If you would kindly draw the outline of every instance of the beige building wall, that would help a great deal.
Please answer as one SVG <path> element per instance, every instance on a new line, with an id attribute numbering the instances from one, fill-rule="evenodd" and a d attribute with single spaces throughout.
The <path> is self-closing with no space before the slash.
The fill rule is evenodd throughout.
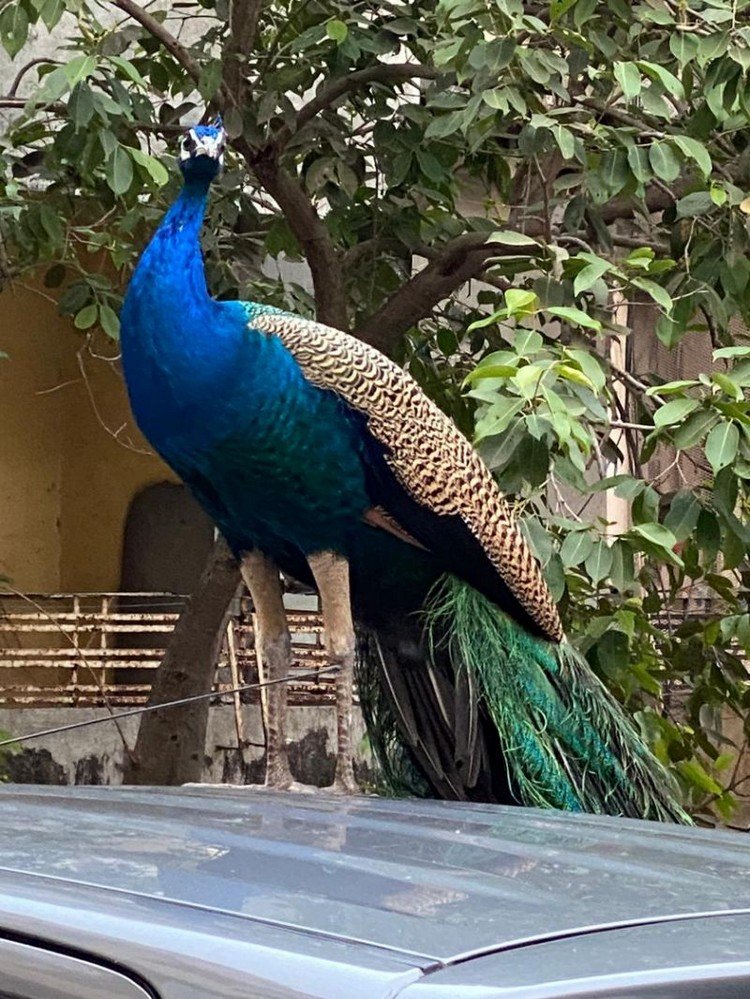
<path id="1" fill-rule="evenodd" d="M 168 469 L 149 450 L 133 425 L 118 365 L 95 358 L 84 350 L 86 380 L 79 369 L 78 353 L 84 341 L 68 320 L 59 316 L 55 304 L 43 295 L 17 285 L 0 293 L 0 349 L 10 356 L 0 361 L 0 574 L 8 577 L 15 588 L 28 592 L 117 590 L 120 580 L 123 528 L 131 499 L 148 484 L 174 479 Z M 103 353 L 116 354 L 117 346 L 109 342 L 96 345 Z M 125 425 L 117 441 L 112 435 Z"/>

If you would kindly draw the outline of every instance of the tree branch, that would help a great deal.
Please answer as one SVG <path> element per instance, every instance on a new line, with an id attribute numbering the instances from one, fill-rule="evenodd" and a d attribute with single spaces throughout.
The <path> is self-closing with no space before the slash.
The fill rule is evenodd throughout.
<path id="1" fill-rule="evenodd" d="M 341 262 L 326 226 L 318 214 L 313 203 L 298 180 L 279 165 L 273 151 L 266 148 L 260 151 L 253 150 L 242 136 L 232 143 L 241 154 L 265 189 L 279 205 L 295 237 L 303 250 L 311 272 L 316 304 L 316 315 L 320 321 L 344 330 L 348 330 L 348 323 Z"/>
<path id="2" fill-rule="evenodd" d="M 418 78 L 435 79 L 440 73 L 434 68 L 418 64 L 392 64 L 380 63 L 351 73 L 347 76 L 332 80 L 323 84 L 314 97 L 300 108 L 296 116 L 294 127 L 282 126 L 269 142 L 278 151 L 282 150 L 290 140 L 301 128 L 322 111 L 330 107 L 341 97 L 347 93 L 367 83 L 396 83 Z"/>
<path id="3" fill-rule="evenodd" d="M 420 271 L 397 291 L 371 316 L 356 331 L 356 335 L 386 353 L 391 353 L 404 332 L 430 313 L 437 303 L 451 294 L 468 281 L 478 276 L 487 267 L 487 257 L 517 254 L 517 248 L 487 242 L 488 233 L 469 233 L 458 237 L 449 243 Z"/>
<path id="4" fill-rule="evenodd" d="M 488 257 L 517 255 L 517 248 L 487 242 L 487 233 L 471 233 L 455 238 L 435 255 L 428 265 L 397 290 L 357 331 L 357 335 L 377 346 L 386 353 L 391 353 L 407 330 L 429 314 L 439 302 L 452 294 L 466 282 L 479 277 L 486 267 Z M 675 182 L 671 190 L 652 185 L 646 190 L 645 212 L 662 211 L 688 191 L 693 181 L 688 177 Z M 629 197 L 613 200 L 602 207 L 601 214 L 606 224 L 629 218 L 644 208 L 644 203 Z M 512 210 L 508 226 L 536 239 L 544 239 L 544 221 L 536 217 L 523 217 L 523 205 L 517 203 Z M 529 192 L 525 197 L 522 189 L 528 178 L 521 176 L 514 179 L 514 200 L 534 201 L 535 193 Z M 554 179 L 554 171 L 546 168 L 543 173 L 548 184 Z"/>
<path id="5" fill-rule="evenodd" d="M 132 17 L 165 47 L 183 67 L 191 78 L 197 82 L 200 75 L 200 67 L 190 55 L 186 49 L 168 29 L 145 10 L 132 0 L 113 0 L 113 4 Z"/>
<path id="6" fill-rule="evenodd" d="M 20 84 L 23 78 L 28 71 L 35 66 L 40 65 L 60 65 L 57 60 L 46 57 L 38 57 L 31 60 L 21 67 L 12 82 L 8 93 L 9 97 L 14 97 L 17 93 Z"/>
<path id="7" fill-rule="evenodd" d="M 232 0 L 229 18 L 229 34 L 223 55 L 223 82 L 225 95 L 235 107 L 242 108 L 245 101 L 246 84 L 245 75 L 245 64 L 254 46 L 263 0 Z"/>

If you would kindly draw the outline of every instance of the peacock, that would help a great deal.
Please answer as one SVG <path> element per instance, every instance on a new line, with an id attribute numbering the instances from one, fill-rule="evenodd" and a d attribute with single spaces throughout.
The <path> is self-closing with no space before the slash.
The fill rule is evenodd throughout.
<path id="1" fill-rule="evenodd" d="M 188 129 L 178 148 L 183 188 L 141 256 L 126 292 L 121 318 L 123 367 L 132 409 L 141 431 L 208 512 L 238 559 L 256 609 L 259 647 L 266 678 L 283 681 L 291 662 L 280 572 L 315 586 L 320 594 L 327 653 L 338 669 L 336 680 L 337 746 L 334 790 L 354 794 L 352 711 L 354 673 L 369 738 L 385 782 L 393 793 L 538 806 L 686 822 L 669 776 L 645 746 L 620 707 L 567 640 L 544 577 L 492 476 L 470 444 L 406 372 L 380 352 L 341 331 L 255 301 L 216 301 L 208 290 L 199 240 L 210 186 L 222 167 L 227 136 L 219 120 Z M 286 683 L 269 685 L 265 702 L 268 787 L 293 787 L 285 746 Z"/>

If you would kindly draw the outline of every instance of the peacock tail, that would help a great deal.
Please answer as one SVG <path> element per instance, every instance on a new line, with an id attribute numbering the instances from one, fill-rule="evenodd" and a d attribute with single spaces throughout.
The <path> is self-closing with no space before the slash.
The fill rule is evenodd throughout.
<path id="1" fill-rule="evenodd" d="M 447 656 L 455 673 L 467 672 L 477 680 L 478 696 L 499 736 L 508 787 L 515 801 L 524 805 L 686 823 L 691 821 L 680 805 L 673 779 L 647 748 L 617 701 L 595 675 L 584 658 L 567 640 L 555 644 L 530 634 L 490 601 L 456 576 L 444 575 L 430 592 L 421 613 L 426 669 L 437 670 L 439 660 Z M 398 729 L 391 706 L 384 699 L 382 685 L 373 678 L 383 665 L 373 655 L 361 658 L 358 678 L 371 744 L 387 785 L 400 794 L 414 765 L 392 733 Z M 473 799 L 472 788 L 464 785 L 462 797 Z"/>

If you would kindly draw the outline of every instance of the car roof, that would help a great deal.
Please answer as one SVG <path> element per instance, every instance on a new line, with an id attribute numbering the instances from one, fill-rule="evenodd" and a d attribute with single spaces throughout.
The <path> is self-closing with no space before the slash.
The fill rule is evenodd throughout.
<path id="1" fill-rule="evenodd" d="M 0 894 L 7 892 L 18 873 L 102 890 L 173 902 L 173 920 L 179 923 L 181 906 L 235 915 L 252 924 L 286 927 L 442 962 L 531 941 L 608 926 L 624 926 L 690 914 L 750 910 L 750 843 L 737 834 L 626 820 L 527 809 L 442 802 L 268 792 L 262 789 L 193 787 L 172 789 L 96 787 L 54 787 L 1 785 L 2 833 L 0 856 Z"/>

